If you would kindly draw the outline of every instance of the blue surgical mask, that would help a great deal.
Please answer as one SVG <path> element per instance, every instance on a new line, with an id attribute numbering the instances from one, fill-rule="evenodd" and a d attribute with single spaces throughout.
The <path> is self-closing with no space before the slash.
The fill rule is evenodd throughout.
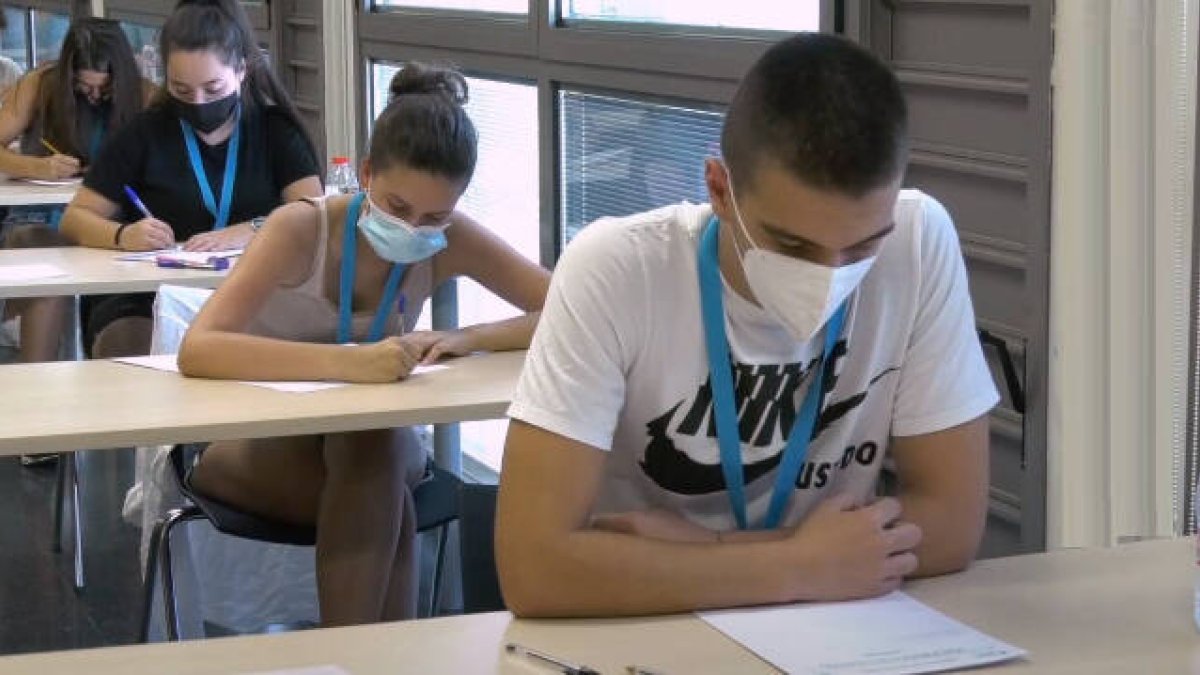
<path id="1" fill-rule="evenodd" d="M 417 227 L 403 219 L 390 215 L 378 207 L 371 199 L 368 192 L 367 200 L 369 211 L 358 218 L 358 228 L 363 232 L 372 248 L 380 257 L 393 263 L 410 264 L 429 258 L 446 248 L 448 244 L 444 231 L 445 227 Z"/>

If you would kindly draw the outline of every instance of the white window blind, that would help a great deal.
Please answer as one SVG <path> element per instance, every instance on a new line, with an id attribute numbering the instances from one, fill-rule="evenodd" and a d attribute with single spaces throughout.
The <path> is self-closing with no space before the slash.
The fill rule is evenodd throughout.
<path id="1" fill-rule="evenodd" d="M 723 114 L 717 111 L 576 91 L 560 91 L 561 142 L 562 242 L 566 243 L 583 227 L 599 218 L 628 215 L 683 201 L 706 202 L 708 198 L 704 177 L 704 159 L 719 156 L 719 141 Z"/>

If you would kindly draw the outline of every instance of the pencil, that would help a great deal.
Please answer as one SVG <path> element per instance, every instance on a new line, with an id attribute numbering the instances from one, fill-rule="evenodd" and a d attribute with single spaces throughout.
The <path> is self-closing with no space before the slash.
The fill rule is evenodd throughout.
<path id="1" fill-rule="evenodd" d="M 42 145 L 54 154 L 59 155 L 63 155 L 66 153 L 63 153 L 56 148 L 48 141 L 44 137 L 40 141 Z"/>

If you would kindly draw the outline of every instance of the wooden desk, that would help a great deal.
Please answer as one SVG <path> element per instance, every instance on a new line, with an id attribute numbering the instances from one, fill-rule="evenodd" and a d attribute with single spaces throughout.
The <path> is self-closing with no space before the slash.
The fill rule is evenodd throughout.
<path id="1" fill-rule="evenodd" d="M 623 673 L 625 665 L 634 663 L 671 675 L 702 673 L 772 673 L 766 664 L 691 615 L 644 619 L 515 621 L 506 612 L 481 615 L 275 635 L 41 654 L 0 659 L 0 672 L 48 675 L 84 672 L 100 674 L 228 673 L 335 664 L 352 673 L 549 673 L 524 661 L 501 655 L 502 643 L 510 640 L 591 666 L 605 673 Z M 1183 673 L 1200 671 L 1200 641 L 1192 622 L 1192 586 L 1191 541 L 1176 540 L 985 561 L 962 574 L 913 583 L 907 590 L 920 599 L 980 629 L 1029 650 L 1030 660 L 976 671 L 980 673 L 1100 674 Z"/>
<path id="2" fill-rule="evenodd" d="M 0 299 L 143 292 L 153 292 L 162 284 L 210 288 L 215 288 L 225 276 L 225 271 L 168 269 L 143 261 L 120 261 L 115 259 L 121 252 L 117 251 L 79 247 L 0 249 L 0 266 L 43 263 L 55 265 L 68 273 L 64 276 L 17 282 L 0 282 Z"/>
<path id="3" fill-rule="evenodd" d="M 0 207 L 44 205 L 64 205 L 70 202 L 79 188 L 79 184 L 58 186 L 37 185 L 24 181 L 4 178 L 0 178 Z"/>
<path id="4" fill-rule="evenodd" d="M 62 362 L 3 366 L 0 375 L 6 403 L 0 407 L 0 456 L 27 453 L 295 435 L 503 418 L 526 354 L 522 351 L 472 356 L 447 362 L 450 369 L 424 373 L 402 383 L 379 385 L 356 385 L 304 394 L 280 392 L 229 381 L 184 378 L 180 375 L 106 361 Z"/>

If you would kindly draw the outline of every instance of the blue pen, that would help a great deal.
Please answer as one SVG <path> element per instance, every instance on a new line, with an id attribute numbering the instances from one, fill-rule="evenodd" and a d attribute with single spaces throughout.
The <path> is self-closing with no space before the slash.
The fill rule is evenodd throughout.
<path id="1" fill-rule="evenodd" d="M 206 263 L 191 263 L 184 261 L 170 258 L 169 256 L 158 256 L 156 259 L 157 266 L 161 268 L 184 269 L 209 269 L 217 271 L 223 271 L 228 269 L 230 265 L 228 258 L 214 256 L 209 258 Z"/>
<path id="2" fill-rule="evenodd" d="M 153 219 L 154 217 L 149 210 L 141 200 L 135 191 L 129 185 L 124 185 L 123 188 L 125 193 L 136 208 L 147 218 Z"/>

